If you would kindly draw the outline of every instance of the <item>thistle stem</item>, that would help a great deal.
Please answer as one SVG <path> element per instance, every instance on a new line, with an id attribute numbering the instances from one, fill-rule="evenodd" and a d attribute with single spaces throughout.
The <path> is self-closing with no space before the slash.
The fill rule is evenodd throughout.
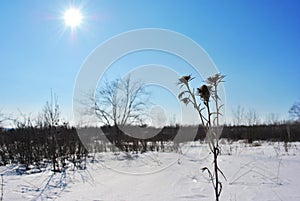
<path id="1" fill-rule="evenodd" d="M 197 111 L 201 120 L 201 122 L 203 126 L 205 125 L 204 120 L 204 118 L 197 103 L 197 101 L 195 97 L 195 95 L 190 89 L 189 84 L 185 85 L 187 86 L 188 91 L 192 98 L 192 102 L 194 107 Z"/>

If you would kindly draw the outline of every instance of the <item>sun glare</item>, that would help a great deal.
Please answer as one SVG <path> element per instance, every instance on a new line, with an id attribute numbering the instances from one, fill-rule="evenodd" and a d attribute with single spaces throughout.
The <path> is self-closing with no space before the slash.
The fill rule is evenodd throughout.
<path id="1" fill-rule="evenodd" d="M 64 19 L 65 25 L 71 27 L 71 28 L 75 28 L 77 27 L 81 24 L 83 16 L 82 15 L 81 11 L 79 9 L 73 8 L 69 8 L 69 9 L 65 11 L 64 15 Z"/>

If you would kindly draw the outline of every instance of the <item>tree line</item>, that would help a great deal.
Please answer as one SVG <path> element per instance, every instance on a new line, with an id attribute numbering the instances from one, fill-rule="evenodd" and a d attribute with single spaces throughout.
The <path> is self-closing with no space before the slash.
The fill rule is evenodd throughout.
<path id="1" fill-rule="evenodd" d="M 92 127 L 80 128 L 83 134 L 80 139 L 75 128 L 65 125 L 61 126 L 45 127 L 40 128 L 30 126 L 11 129 L 0 129 L 0 165 L 13 164 L 24 164 L 27 168 L 31 165 L 35 165 L 39 168 L 43 167 L 46 163 L 51 163 L 54 171 L 61 171 L 67 168 L 68 163 L 71 163 L 73 168 L 83 168 L 82 164 L 85 162 L 88 152 L 120 151 L 142 153 L 148 151 L 172 151 L 176 150 L 176 145 L 181 142 L 190 141 L 191 137 L 196 132 L 193 140 L 205 140 L 205 133 L 202 126 L 189 126 L 182 127 L 176 126 L 168 126 L 161 129 L 155 136 L 145 139 L 138 139 L 127 135 L 120 130 L 115 130 L 118 128 L 104 126 L 102 127 Z M 300 141 L 300 123 L 295 122 L 293 123 L 266 125 L 244 126 L 224 126 L 221 137 L 233 140 L 245 139 L 249 142 L 260 140 L 287 141 Z M 178 138 L 176 137 L 180 128 L 185 135 Z M 143 128 L 145 132 L 150 131 L 156 131 L 155 128 L 150 127 L 148 128 Z"/>

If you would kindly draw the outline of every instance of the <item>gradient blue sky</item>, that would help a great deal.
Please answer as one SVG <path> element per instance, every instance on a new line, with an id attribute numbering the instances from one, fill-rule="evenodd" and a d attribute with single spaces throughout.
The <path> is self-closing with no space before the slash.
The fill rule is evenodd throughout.
<path id="1" fill-rule="evenodd" d="M 17 114 L 17 108 L 26 113 L 32 112 L 34 114 L 38 113 L 50 96 L 51 89 L 56 93 L 65 119 L 69 120 L 72 115 L 72 96 L 74 84 L 81 65 L 92 50 L 109 38 L 126 31 L 142 28 L 158 28 L 169 29 L 183 34 L 191 38 L 204 48 L 214 61 L 221 73 L 227 75 L 225 84 L 228 112 L 240 105 L 246 109 L 250 108 L 255 109 L 262 119 L 271 113 L 279 115 L 280 119 L 288 119 L 288 110 L 293 103 L 300 98 L 300 5 L 300 1 L 262 0 L 232 1 L 132 1 L 63 1 L 16 0 L 0 2 L 0 42 L 1 46 L 0 67 L 0 108 L 4 112 Z M 65 27 L 62 19 L 63 11 L 71 6 L 81 7 L 85 18 L 81 27 L 73 34 Z"/>

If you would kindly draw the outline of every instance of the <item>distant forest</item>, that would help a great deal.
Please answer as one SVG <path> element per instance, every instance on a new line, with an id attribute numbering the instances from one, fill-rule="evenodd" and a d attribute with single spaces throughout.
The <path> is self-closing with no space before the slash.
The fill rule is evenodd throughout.
<path id="1" fill-rule="evenodd" d="M 116 127 L 106 126 L 99 128 L 93 127 L 76 129 L 66 125 L 61 126 L 37 127 L 30 126 L 9 129 L 0 128 L 0 165 L 13 164 L 23 164 L 27 168 L 33 165 L 39 168 L 47 163 L 53 164 L 53 171 L 63 171 L 71 162 L 73 168 L 86 168 L 82 165 L 89 153 L 95 152 L 120 151 L 139 153 L 150 151 L 177 151 L 178 144 L 182 142 L 193 140 L 205 140 L 205 135 L 202 126 L 187 126 L 183 127 L 175 126 L 170 126 L 160 129 L 157 135 L 149 138 L 139 139 L 124 134 L 121 130 Z M 300 141 L 300 122 L 293 123 L 266 125 L 242 126 L 224 126 L 221 138 L 225 138 L 231 140 L 245 140 L 249 143 L 259 140 L 282 141 L 287 142 L 296 141 Z M 150 127 L 143 127 L 144 132 L 155 132 L 157 129 Z M 179 128 L 183 134 L 178 136 Z M 77 133 L 80 132 L 80 139 Z"/>

